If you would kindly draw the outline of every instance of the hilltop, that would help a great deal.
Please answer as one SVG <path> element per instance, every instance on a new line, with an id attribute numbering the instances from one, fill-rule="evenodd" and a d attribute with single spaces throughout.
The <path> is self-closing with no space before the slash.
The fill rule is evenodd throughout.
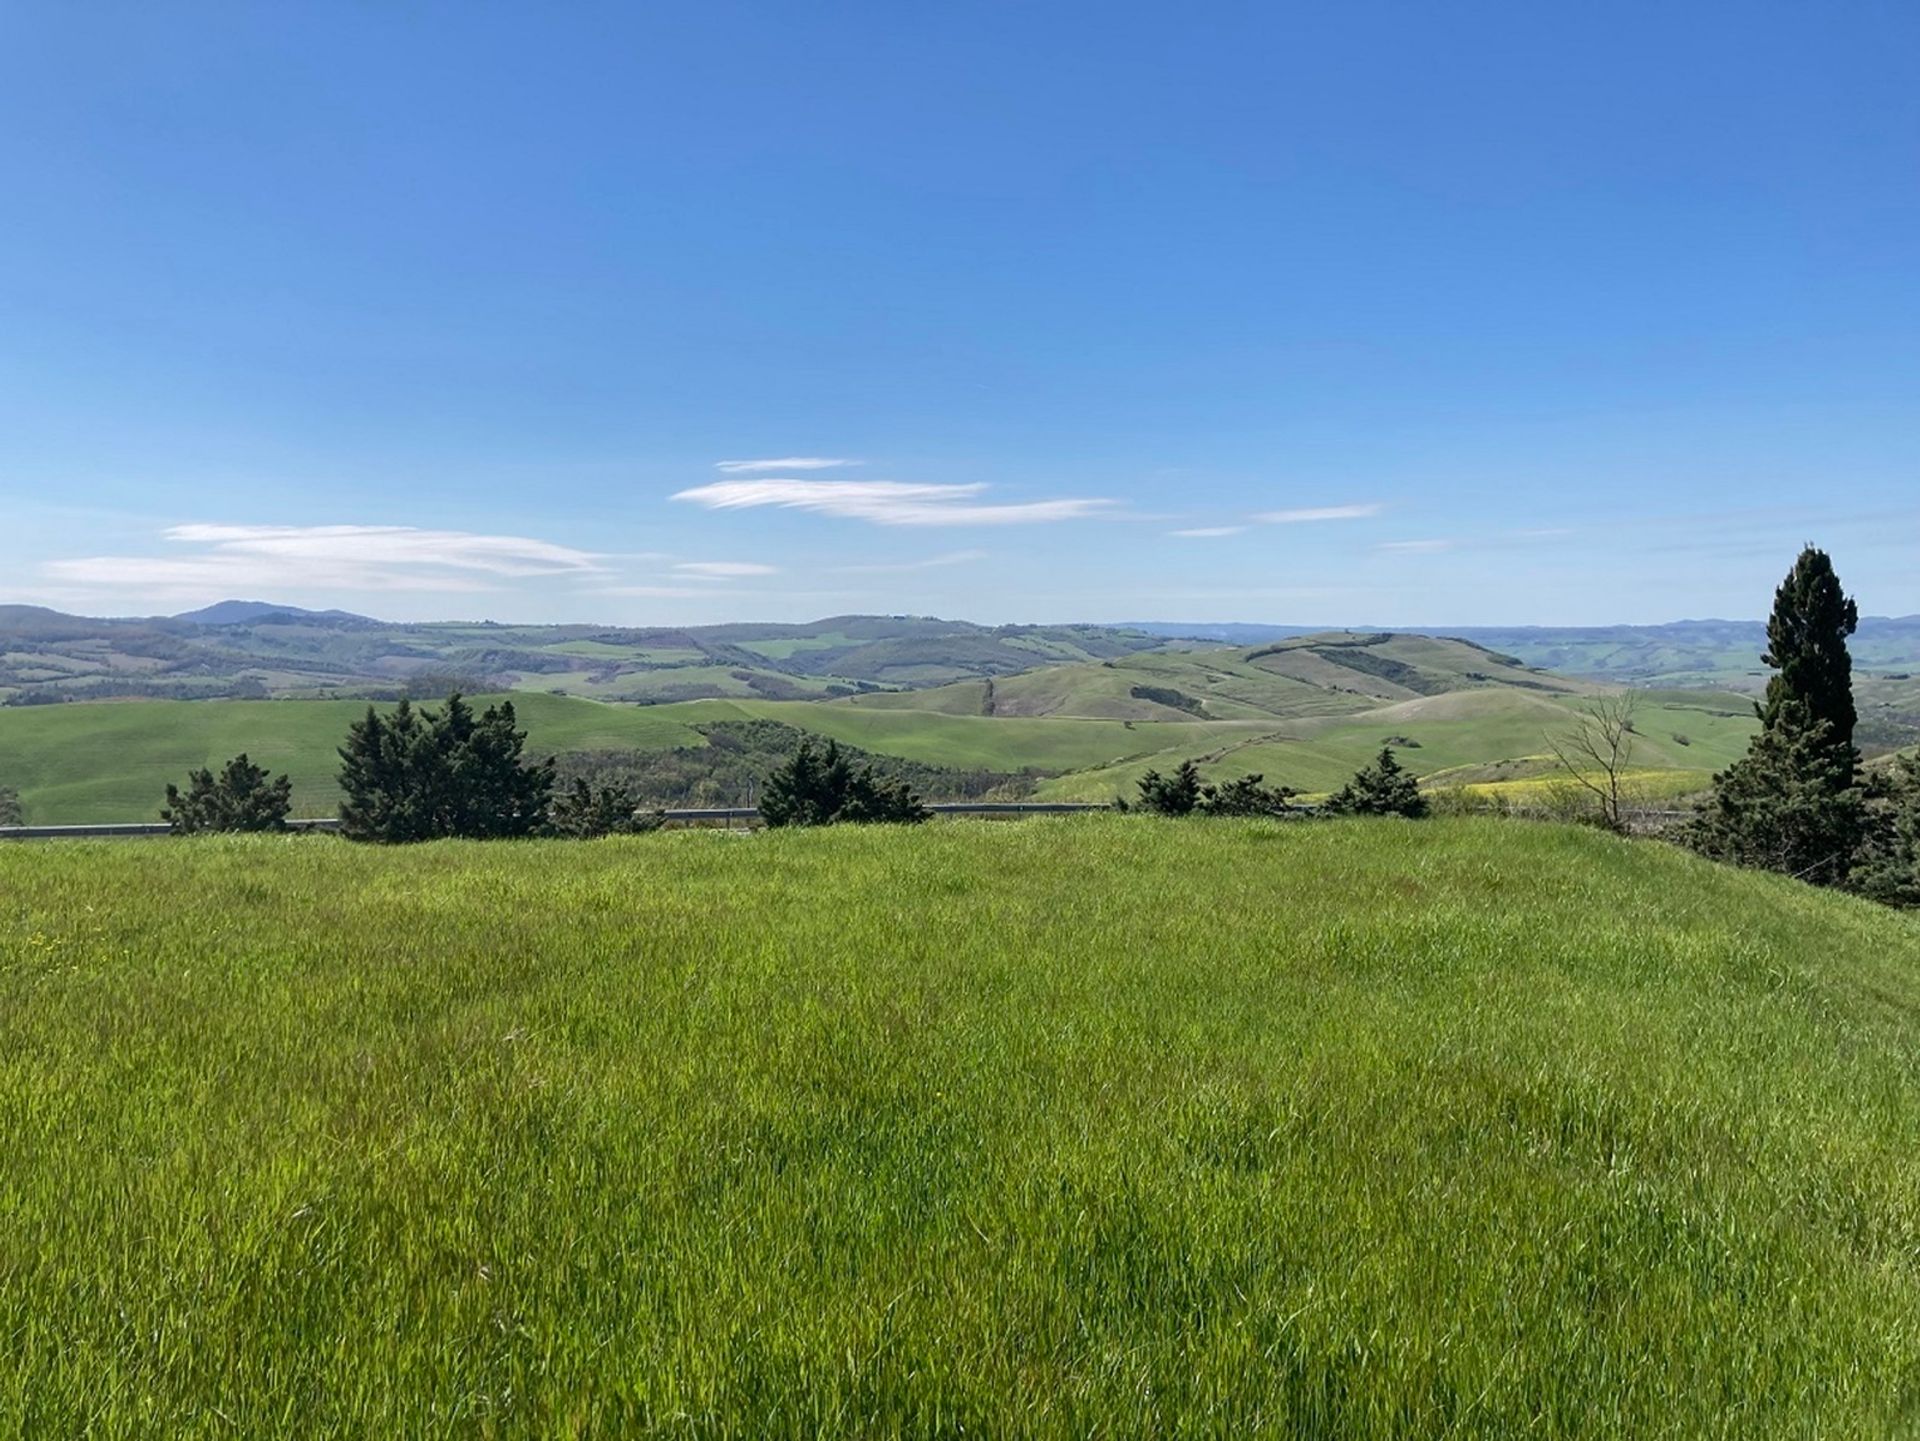
<path id="1" fill-rule="evenodd" d="M 235 625 L 272 620 L 284 623 L 342 621 L 369 624 L 380 624 L 368 617 L 338 609 L 316 610 L 259 601 L 227 600 L 192 611 L 177 614 L 171 619 L 197 625 Z"/>
<path id="2" fill-rule="evenodd" d="M 357 847 L 325 837 L 0 847 L 1 1155 L 0 1432 L 259 1432 L 296 1413 L 307 1433 L 826 1435 L 1785 1436 L 1894 1434 L 1911 1414 L 1920 1362 L 1915 1196 L 1920 1193 L 1920 929 L 1876 906 L 1588 831 L 1506 823 L 1179 823 L 1112 817 L 745 836 L 690 832 L 603 842 Z"/>

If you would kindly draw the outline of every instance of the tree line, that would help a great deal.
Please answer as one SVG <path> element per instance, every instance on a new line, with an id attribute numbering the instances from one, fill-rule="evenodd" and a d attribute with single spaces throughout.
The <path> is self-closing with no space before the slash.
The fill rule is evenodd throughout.
<path id="1" fill-rule="evenodd" d="M 1430 807 L 1415 778 L 1400 765 L 1391 746 L 1384 746 L 1374 761 L 1357 772 L 1348 782 L 1318 805 L 1295 805 L 1299 791 L 1287 786 L 1268 786 L 1260 773 L 1221 783 L 1203 782 L 1197 761 L 1184 760 L 1169 777 L 1151 769 L 1137 781 L 1138 797 L 1130 805 L 1123 798 L 1116 807 L 1167 816 L 1392 816 L 1414 819 L 1427 817 Z"/>
<path id="2" fill-rule="evenodd" d="M 392 845 L 444 838 L 501 839 L 540 836 L 587 838 L 652 830 L 664 823 L 664 812 L 644 810 L 628 782 L 573 776 L 569 784 L 557 785 L 555 757 L 531 761 L 511 700 L 478 712 L 455 691 L 439 710 L 417 708 L 404 697 L 385 715 L 371 705 L 340 746 L 341 833 L 351 840 Z M 807 737 L 766 780 L 759 810 L 766 825 L 779 827 L 924 820 L 930 813 L 905 780 L 879 775 L 871 763 L 856 763 L 832 741 L 821 752 Z M 291 808 L 291 778 L 272 775 L 243 752 L 216 772 L 209 768 L 191 772 L 185 789 L 169 783 L 161 816 L 174 833 L 285 831 Z"/>

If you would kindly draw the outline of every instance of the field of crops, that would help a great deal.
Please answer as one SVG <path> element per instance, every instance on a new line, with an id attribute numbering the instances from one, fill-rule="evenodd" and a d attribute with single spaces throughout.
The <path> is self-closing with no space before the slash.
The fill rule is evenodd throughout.
<path id="1" fill-rule="evenodd" d="M 1669 1437 L 1887 1434 L 1920 1419 L 1920 925 L 1894 912 L 1587 831 L 1501 822 L 1187 823 L 1094 817 L 827 833 L 672 833 L 607 842 L 360 848 L 326 837 L 10 845 L 0 848 L 0 1425 L 5 1435 L 1148 1435 Z"/>

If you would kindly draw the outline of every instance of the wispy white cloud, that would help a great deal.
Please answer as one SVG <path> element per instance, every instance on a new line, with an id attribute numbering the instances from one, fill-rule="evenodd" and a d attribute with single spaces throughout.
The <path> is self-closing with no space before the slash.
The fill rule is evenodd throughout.
<path id="1" fill-rule="evenodd" d="M 465 592 L 489 589 L 500 580 L 589 575 L 603 569 L 600 556 L 534 538 L 375 525 L 281 526 L 183 523 L 163 530 L 163 540 L 195 549 L 190 554 L 149 556 L 94 556 L 46 562 L 42 574 L 62 583 L 99 589 L 136 590 L 168 596 L 193 595 L 224 596 L 264 590 L 438 591 Z"/>
<path id="2" fill-rule="evenodd" d="M 772 507 L 795 509 L 889 526 L 953 526 L 1039 523 L 1084 518 L 1116 504 L 1102 498 L 1077 498 L 1003 504 L 983 504 L 974 499 L 989 488 L 983 483 L 950 485 L 885 481 L 812 480 L 783 477 L 716 482 L 679 492 L 671 498 L 718 510 Z"/>
<path id="3" fill-rule="evenodd" d="M 777 573 L 778 567 L 761 563 L 716 561 L 712 562 L 682 562 L 674 565 L 673 570 L 678 574 L 693 577 L 717 579 L 772 575 Z"/>
<path id="4" fill-rule="evenodd" d="M 1385 551 L 1412 553 L 1428 553 L 1444 551 L 1454 548 L 1456 542 L 1450 539 L 1433 538 L 1384 542 L 1376 548 Z"/>
<path id="5" fill-rule="evenodd" d="M 1168 534 L 1182 538 L 1222 538 L 1242 533 L 1249 528 L 1243 525 L 1225 525 L 1223 526 L 1197 527 L 1173 530 Z"/>
<path id="6" fill-rule="evenodd" d="M 592 594 L 621 597 L 674 598 L 709 598 L 725 592 L 717 592 L 710 588 L 690 586 L 630 585 L 594 586 Z"/>
<path id="7" fill-rule="evenodd" d="M 856 459 L 823 457 L 788 457 L 782 458 L 751 460 L 730 460 L 715 462 L 717 469 L 728 474 L 746 474 L 785 471 L 810 471 L 858 465 L 864 463 Z"/>
<path id="8" fill-rule="evenodd" d="M 839 566 L 834 568 L 837 574 L 882 574 L 920 571 L 970 563 L 986 559 L 989 552 L 979 549 L 950 552 L 914 561 Z"/>
<path id="9" fill-rule="evenodd" d="M 1252 517 L 1255 521 L 1265 524 L 1288 524 L 1321 522 L 1367 518 L 1379 515 L 1385 507 L 1379 503 L 1361 503 L 1279 510 L 1259 513 Z"/>

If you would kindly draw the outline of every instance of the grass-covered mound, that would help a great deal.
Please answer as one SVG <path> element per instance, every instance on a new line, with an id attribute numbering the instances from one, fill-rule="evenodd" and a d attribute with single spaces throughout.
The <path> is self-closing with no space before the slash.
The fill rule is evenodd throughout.
<path id="1" fill-rule="evenodd" d="M 1009 825 L 373 850 L 319 837 L 0 848 L 0 1434 L 722 1434 L 1771 1436 L 1876 1434 L 1914 1422 L 1920 1387 L 1920 926 L 1862 903 L 1586 832 L 1494 823 L 1176 823 L 1101 817 Z"/>

